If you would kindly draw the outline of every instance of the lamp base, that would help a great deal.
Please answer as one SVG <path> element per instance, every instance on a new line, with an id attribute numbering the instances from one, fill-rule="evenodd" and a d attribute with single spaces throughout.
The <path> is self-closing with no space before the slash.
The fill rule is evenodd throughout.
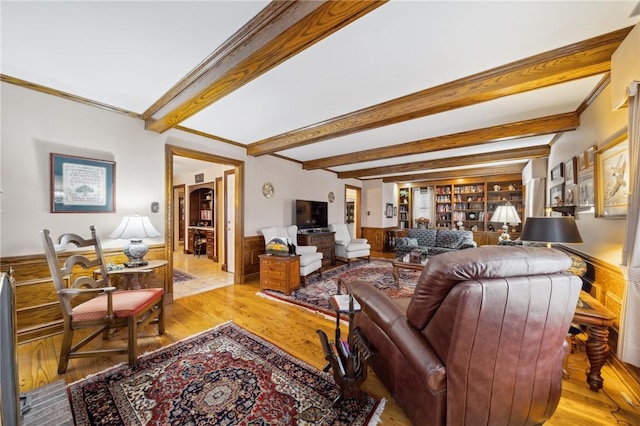
<path id="1" fill-rule="evenodd" d="M 148 246 L 141 241 L 143 240 L 138 240 L 132 239 L 124 248 L 124 253 L 128 258 L 128 262 L 123 265 L 126 267 L 131 268 L 145 266 L 149 264 L 144 258 L 148 251 Z"/>
<path id="2" fill-rule="evenodd" d="M 508 226 L 505 224 L 502 228 L 502 234 L 500 235 L 499 240 L 500 242 L 511 241 L 510 238 L 510 236 L 508 232 Z"/>

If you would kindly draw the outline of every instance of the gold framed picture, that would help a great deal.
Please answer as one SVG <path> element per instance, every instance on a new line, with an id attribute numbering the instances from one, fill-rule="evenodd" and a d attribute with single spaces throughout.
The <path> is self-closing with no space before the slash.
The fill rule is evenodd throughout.
<path id="1" fill-rule="evenodd" d="M 596 153 L 596 169 L 597 191 L 596 204 L 598 217 L 609 218 L 623 218 L 627 215 L 629 184 L 629 152 L 628 135 L 626 134 L 617 138 L 599 149 Z"/>

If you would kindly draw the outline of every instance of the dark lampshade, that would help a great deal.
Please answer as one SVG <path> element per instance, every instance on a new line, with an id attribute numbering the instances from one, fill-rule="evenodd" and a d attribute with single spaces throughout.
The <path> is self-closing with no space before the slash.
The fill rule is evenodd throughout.
<path id="1" fill-rule="evenodd" d="M 578 230 L 577 226 L 573 217 L 566 216 L 560 217 L 529 217 L 525 220 L 520 239 L 524 241 L 530 241 L 550 243 L 582 243 L 583 241 Z"/>

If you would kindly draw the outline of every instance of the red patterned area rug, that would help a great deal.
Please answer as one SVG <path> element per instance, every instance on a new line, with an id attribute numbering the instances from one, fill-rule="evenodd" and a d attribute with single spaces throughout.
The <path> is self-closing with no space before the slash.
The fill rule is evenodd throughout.
<path id="1" fill-rule="evenodd" d="M 361 261 L 350 266 L 345 264 L 326 272 L 322 272 L 322 277 L 315 273 L 309 278 L 306 286 L 293 291 L 289 296 L 274 290 L 263 290 L 257 294 L 263 296 L 290 303 L 331 316 L 336 316 L 329 304 L 329 298 L 337 293 L 337 284 L 340 279 L 347 283 L 356 279 L 368 281 L 372 285 L 392 298 L 407 298 L 413 295 L 420 272 L 403 269 L 399 270 L 399 285 L 395 286 L 391 260 L 381 259 L 377 259 L 369 261 Z"/>
<path id="2" fill-rule="evenodd" d="M 333 377 L 293 357 L 277 347 L 233 323 L 228 322 L 200 334 L 140 357 L 137 364 L 132 367 L 122 364 L 69 385 L 67 389 L 76 424 L 81 425 L 108 424 L 113 425 L 362 425 L 377 423 L 384 404 L 370 396 L 364 404 L 352 399 L 335 408 L 331 406 L 338 393 Z"/>

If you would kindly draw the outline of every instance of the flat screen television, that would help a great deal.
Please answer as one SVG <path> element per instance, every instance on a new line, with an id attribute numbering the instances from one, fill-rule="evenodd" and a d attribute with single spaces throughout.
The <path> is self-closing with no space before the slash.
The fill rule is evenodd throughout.
<path id="1" fill-rule="evenodd" d="M 328 227 L 328 202 L 313 201 L 305 200 L 294 200 L 294 224 L 297 225 L 298 229 L 305 229 L 324 228 Z"/>

